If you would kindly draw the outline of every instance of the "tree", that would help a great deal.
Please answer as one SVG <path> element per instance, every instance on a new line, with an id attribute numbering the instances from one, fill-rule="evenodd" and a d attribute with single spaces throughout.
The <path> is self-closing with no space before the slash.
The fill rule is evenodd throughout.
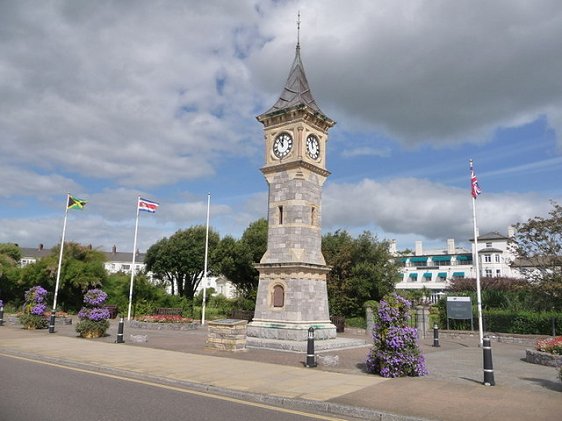
<path id="1" fill-rule="evenodd" d="M 553 208 L 548 214 L 548 218 L 538 217 L 531 218 L 525 223 L 519 223 L 515 225 L 516 233 L 513 239 L 512 249 L 518 257 L 515 263 L 519 266 L 520 271 L 527 277 L 539 299 L 537 304 L 541 310 L 549 310 L 553 308 L 562 309 L 562 206 L 552 201 Z"/>
<path id="2" fill-rule="evenodd" d="M 244 232 L 240 240 L 235 240 L 232 236 L 227 236 L 223 238 L 218 248 L 216 255 L 219 264 L 218 271 L 231 281 L 237 288 L 245 298 L 255 295 L 259 281 L 259 272 L 255 269 L 254 265 L 260 261 L 267 249 L 267 235 L 268 225 L 266 219 L 262 218 L 251 223 Z"/>
<path id="3" fill-rule="evenodd" d="M 152 271 L 157 278 L 164 279 L 170 282 L 180 296 L 184 296 L 192 300 L 204 274 L 204 263 L 206 227 L 198 224 L 185 230 L 179 230 L 169 238 L 162 239 L 148 249 L 145 257 L 146 271 Z M 220 239 L 218 234 L 210 228 L 209 233 L 209 244 L 208 267 L 210 273 L 216 272 L 215 268 L 216 264 L 216 249 Z"/>
<path id="4" fill-rule="evenodd" d="M 23 299 L 23 295 L 25 288 L 21 287 L 19 280 L 20 273 L 19 262 L 21 258 L 21 252 L 18 245 L 4 243 L 0 245 L 0 297 L 4 302 L 11 301 L 18 301 Z"/>
<path id="5" fill-rule="evenodd" d="M 64 246 L 58 295 L 58 302 L 63 309 L 70 310 L 78 310 L 82 304 L 82 295 L 89 289 L 102 286 L 107 276 L 104 265 L 105 255 L 101 252 L 76 243 L 68 242 Z M 22 269 L 21 282 L 24 287 L 31 287 L 37 285 L 42 285 L 53 294 L 55 289 L 60 247 L 54 247 L 50 255 Z"/>
<path id="6" fill-rule="evenodd" d="M 379 300 L 384 296 L 394 290 L 394 286 L 398 278 L 399 271 L 390 254 L 388 241 L 380 241 L 367 230 L 355 239 L 347 232 L 338 230 L 334 233 L 323 236 L 322 249 L 327 265 L 332 267 L 327 278 L 327 283 L 330 306 L 332 314 L 354 316 L 361 314 L 364 302 L 371 300 Z"/>

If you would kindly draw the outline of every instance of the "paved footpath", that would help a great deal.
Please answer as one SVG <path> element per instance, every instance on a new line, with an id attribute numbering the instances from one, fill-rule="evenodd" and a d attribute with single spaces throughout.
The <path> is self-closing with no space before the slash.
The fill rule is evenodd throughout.
<path id="1" fill-rule="evenodd" d="M 57 325 L 57 333 L 49 334 L 46 330 L 28 331 L 9 323 L 0 328 L 0 354 L 24 357 L 137 378 L 184 385 L 206 391 L 293 408 L 323 411 L 338 415 L 381 420 L 473 420 L 487 418 L 502 420 L 561 420 L 562 408 L 562 386 L 555 369 L 524 362 L 525 346 L 493 343 L 494 374 L 496 387 L 483 386 L 482 351 L 477 344 L 477 337 L 461 339 L 441 339 L 441 348 L 433 348 L 429 339 L 420 342 L 430 374 L 419 378 L 386 379 L 364 373 L 364 360 L 370 348 L 366 347 L 344 350 L 335 350 L 320 354 L 320 365 L 316 368 L 304 368 L 305 355 L 286 352 L 250 349 L 246 352 L 233 353 L 210 350 L 205 347 L 206 331 L 204 327 L 191 331 L 156 331 L 125 328 L 125 344 L 115 344 L 117 323 L 113 320 L 108 337 L 92 340 L 77 338 L 72 326 Z M 146 339 L 146 342 L 134 343 L 132 339 Z"/>

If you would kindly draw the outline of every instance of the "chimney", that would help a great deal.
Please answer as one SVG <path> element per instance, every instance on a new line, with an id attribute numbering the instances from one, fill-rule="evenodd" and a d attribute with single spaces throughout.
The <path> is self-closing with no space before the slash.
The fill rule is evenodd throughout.
<path id="1" fill-rule="evenodd" d="M 455 254 L 456 249 L 455 248 L 455 243 L 454 239 L 448 239 L 447 242 L 447 253 L 450 254 Z"/>
<path id="2" fill-rule="evenodd" d="M 415 255 L 418 256 L 424 255 L 423 254 L 423 252 L 422 241 L 418 240 L 416 241 L 415 242 Z"/>
<path id="3" fill-rule="evenodd" d="M 116 254 L 117 250 L 116 245 L 113 245 L 112 249 L 112 253 L 115 254 Z"/>
<path id="4" fill-rule="evenodd" d="M 397 254 L 397 244 L 395 239 L 394 239 L 390 241 L 389 246 L 389 253 L 394 256 Z"/>
<path id="5" fill-rule="evenodd" d="M 508 226 L 507 233 L 508 231 L 508 236 L 509 238 L 513 238 L 515 235 L 515 228 L 512 226 Z"/>
<path id="6" fill-rule="evenodd" d="M 44 244 L 42 243 L 40 243 L 38 247 L 38 250 L 42 251 L 44 248 Z"/>

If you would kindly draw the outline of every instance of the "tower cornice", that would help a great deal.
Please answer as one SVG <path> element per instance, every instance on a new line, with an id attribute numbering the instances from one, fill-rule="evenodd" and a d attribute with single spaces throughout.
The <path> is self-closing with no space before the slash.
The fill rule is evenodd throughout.
<path id="1" fill-rule="evenodd" d="M 282 162 L 278 164 L 265 166 L 261 168 L 261 171 L 264 175 L 272 173 L 300 168 L 305 168 L 324 177 L 328 177 L 331 173 L 327 170 L 319 167 L 307 161 L 300 159 L 302 160 L 295 160 L 286 162 Z"/>

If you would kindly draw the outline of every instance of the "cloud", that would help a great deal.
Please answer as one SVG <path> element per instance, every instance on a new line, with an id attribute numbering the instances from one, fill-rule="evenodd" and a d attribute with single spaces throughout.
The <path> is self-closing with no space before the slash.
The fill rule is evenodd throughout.
<path id="1" fill-rule="evenodd" d="M 326 230 L 333 230 L 341 228 L 352 230 L 363 227 L 374 227 L 375 232 L 385 232 L 384 236 L 390 239 L 393 234 L 401 236 L 408 234 L 412 240 L 424 238 L 434 240 L 445 240 L 449 238 L 465 241 L 472 237 L 473 226 L 471 197 L 468 189 L 460 189 L 421 179 L 407 178 L 400 178 L 382 182 L 366 179 L 356 184 L 332 183 L 327 185 L 323 198 L 323 225 Z M 545 215 L 550 207 L 549 201 L 535 194 L 482 194 L 477 201 L 478 225 L 480 232 L 498 231 L 506 233 L 508 226 L 538 215 Z"/>
<path id="2" fill-rule="evenodd" d="M 364 1 L 355 1 L 353 9 L 343 2 L 303 2 L 300 9 L 303 21 L 301 33 L 302 56 L 313 91 L 324 111 L 346 128 L 361 127 L 376 130 L 409 145 L 427 142 L 437 145 L 488 141 L 498 127 L 518 127 L 545 114 L 549 123 L 557 132 L 558 144 L 562 145 L 562 78 L 562 55 L 558 54 L 562 30 L 562 9 L 557 1 L 528 2 L 507 0 L 491 2 L 483 1 Z M 284 76 L 286 58 L 294 44 L 293 18 L 281 24 L 283 31 L 262 50 L 254 65 L 264 89 Z"/>
<path id="3" fill-rule="evenodd" d="M 389 157 L 391 154 L 391 148 L 377 148 L 365 146 L 364 147 L 350 148 L 344 150 L 341 155 L 346 158 L 351 158 L 361 156 L 368 156 Z"/>
<path id="4" fill-rule="evenodd" d="M 3 29 L 0 45 L 3 53 L 0 61 L 0 121 L 3 155 L 13 162 L 29 164 L 47 171 L 72 172 L 99 179 L 111 179 L 124 186 L 155 186 L 212 175 L 223 154 L 243 156 L 255 148 L 247 142 L 249 131 L 243 129 L 248 123 L 247 113 L 254 105 L 247 70 L 235 53 L 241 46 L 224 42 L 245 18 L 249 26 L 253 18 L 252 3 L 221 4 L 221 13 L 213 15 L 213 5 L 203 9 L 196 5 L 170 1 L 167 7 L 159 7 L 151 2 L 138 2 L 137 7 L 124 9 L 117 3 L 110 9 L 66 2 L 44 3 L 31 7 L 23 2 L 16 5 L 2 4 L 0 23 Z M 183 43 L 199 46 L 195 48 L 182 48 Z"/>

